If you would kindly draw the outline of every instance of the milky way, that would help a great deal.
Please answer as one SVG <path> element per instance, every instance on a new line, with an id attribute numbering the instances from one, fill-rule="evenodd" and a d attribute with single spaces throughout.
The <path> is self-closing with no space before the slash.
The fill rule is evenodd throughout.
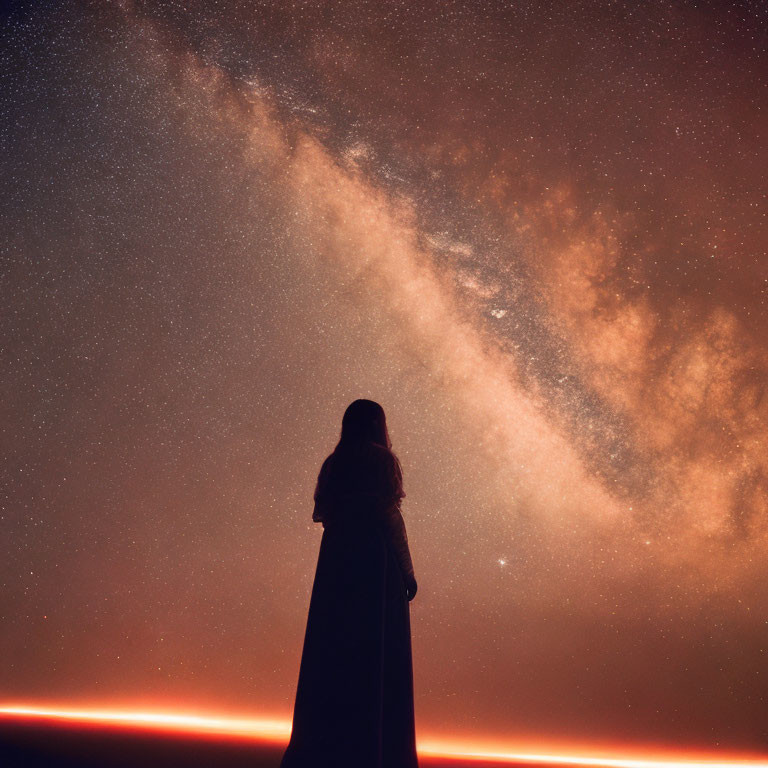
<path id="1" fill-rule="evenodd" d="M 204 706 L 289 716 L 320 533 L 311 520 L 311 498 L 318 467 L 336 442 L 345 405 L 359 396 L 382 402 L 405 474 L 404 512 L 420 590 L 412 608 L 417 728 L 420 732 L 604 743 L 665 743 L 752 748 L 764 746 L 768 529 L 768 352 L 765 166 L 766 12 L 761 3 L 339 3 L 22 3 L 4 17 L 0 53 L 3 427 L 0 691 L 14 699 Z"/>

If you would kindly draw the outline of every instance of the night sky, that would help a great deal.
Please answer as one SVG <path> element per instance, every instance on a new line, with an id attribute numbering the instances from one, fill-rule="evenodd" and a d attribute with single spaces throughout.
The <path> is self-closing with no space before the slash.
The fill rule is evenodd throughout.
<path id="1" fill-rule="evenodd" d="M 0 699 L 211 710 L 290 717 L 321 528 L 310 521 L 316 472 L 337 441 L 343 409 L 358 396 L 383 404 L 408 493 L 403 506 L 420 593 L 411 605 L 417 732 L 542 743 L 657 744 L 763 749 L 768 745 L 768 216 L 768 6 L 761 2 L 487 2 L 452 0 L 341 2 L 95 2 L 20 3 L 4 13 L 0 38 L 0 438 Z"/>

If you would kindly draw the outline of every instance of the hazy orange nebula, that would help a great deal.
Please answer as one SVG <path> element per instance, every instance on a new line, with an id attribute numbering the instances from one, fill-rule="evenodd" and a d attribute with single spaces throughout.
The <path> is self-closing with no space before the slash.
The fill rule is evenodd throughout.
<path id="1" fill-rule="evenodd" d="M 5 469 L 1 510 L 5 628 L 0 635 L 0 688 L 8 701 L 57 701 L 56 710 L 104 712 L 108 701 L 131 718 L 148 702 L 167 711 L 220 711 L 224 730 L 286 734 L 320 533 L 311 522 L 311 497 L 319 465 L 335 443 L 345 405 L 359 396 L 382 402 L 404 471 L 406 523 L 420 590 L 412 606 L 417 732 L 426 751 L 518 753 L 509 758 L 539 760 L 524 744 L 557 744 L 597 765 L 592 745 L 611 744 L 602 764 L 643 768 L 677 753 L 733 765 L 725 755 L 764 750 L 768 536 L 768 364 L 764 110 L 765 16 L 748 4 L 412 2 L 222 3 L 116 2 L 39 3 L 10 15 L 4 37 L 2 101 L 3 279 Z M 267 724 L 236 712 L 274 712 Z"/>

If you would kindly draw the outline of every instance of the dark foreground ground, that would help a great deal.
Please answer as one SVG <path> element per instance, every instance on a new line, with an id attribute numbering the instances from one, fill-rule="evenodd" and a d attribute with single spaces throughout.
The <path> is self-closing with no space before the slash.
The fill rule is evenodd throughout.
<path id="1" fill-rule="evenodd" d="M 0 767 L 7 768 L 131 768 L 251 768 L 278 768 L 284 746 L 215 735 L 182 733 L 96 725 L 0 720 Z M 420 757 L 420 768 L 500 768 L 501 763 L 476 760 L 469 761 Z"/>

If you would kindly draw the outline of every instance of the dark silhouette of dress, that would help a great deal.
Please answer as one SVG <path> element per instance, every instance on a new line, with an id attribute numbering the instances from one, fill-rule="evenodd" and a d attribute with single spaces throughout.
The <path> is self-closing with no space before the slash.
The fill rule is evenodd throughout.
<path id="1" fill-rule="evenodd" d="M 317 481 L 313 519 L 324 526 L 310 603 L 294 709 L 292 734 L 280 768 L 418 768 L 415 739 L 410 619 L 406 582 L 414 574 L 399 502 L 404 495 L 399 463 L 390 451 L 375 442 L 331 454 L 324 462 Z"/>

